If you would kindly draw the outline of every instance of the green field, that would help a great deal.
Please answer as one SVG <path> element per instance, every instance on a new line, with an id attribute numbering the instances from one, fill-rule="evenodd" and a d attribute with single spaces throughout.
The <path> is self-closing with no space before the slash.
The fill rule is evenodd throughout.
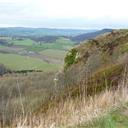
<path id="1" fill-rule="evenodd" d="M 48 71 L 52 71 L 57 70 L 59 66 L 56 64 L 49 64 L 39 59 L 26 56 L 22 56 L 14 54 L 4 54 L 0 53 L 0 63 L 3 64 L 8 68 L 14 70 L 39 70 Z"/>
<path id="2" fill-rule="evenodd" d="M 62 37 L 60 37 L 60 38 L 56 40 L 56 43 L 64 45 L 71 45 L 71 46 L 75 43 L 69 39 Z"/>
<path id="3" fill-rule="evenodd" d="M 35 52 L 41 51 L 45 49 L 56 49 L 63 50 L 67 50 L 71 49 L 74 45 L 74 42 L 73 42 L 68 39 L 61 37 L 60 38 L 55 41 L 56 42 L 50 43 L 43 43 L 40 45 L 28 45 L 26 48 L 27 51 L 37 51 Z"/>
<path id="4" fill-rule="evenodd" d="M 39 53 L 49 58 L 62 59 L 64 58 L 67 52 L 63 50 L 57 50 L 51 49 L 47 49 L 42 51 Z"/>
<path id="5" fill-rule="evenodd" d="M 30 46 L 34 44 L 35 42 L 33 40 L 29 39 L 24 39 L 22 40 L 13 40 L 9 43 L 13 43 L 11 44 L 15 45 L 28 46 Z"/>
<path id="6" fill-rule="evenodd" d="M 1 50 L 2 48 L 6 48 L 6 46 L 2 45 L 0 45 Z"/>
<path id="7" fill-rule="evenodd" d="M 59 69 L 60 66 L 63 62 L 64 57 L 67 51 L 73 47 L 74 46 L 74 42 L 73 42 L 69 39 L 63 37 L 59 37 L 56 41 L 50 43 L 42 42 L 39 43 L 34 41 L 29 38 L 16 38 L 6 37 L 2 37 L 2 39 L 7 39 L 8 44 L 2 45 L 0 45 L 0 63 L 5 65 L 8 68 L 14 70 L 31 70 L 33 69 L 45 71 L 50 71 Z M 33 57 L 30 57 L 31 56 Z"/>

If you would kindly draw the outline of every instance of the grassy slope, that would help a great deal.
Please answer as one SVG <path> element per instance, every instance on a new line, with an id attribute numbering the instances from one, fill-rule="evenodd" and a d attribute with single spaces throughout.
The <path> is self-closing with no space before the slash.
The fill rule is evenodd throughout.
<path id="1" fill-rule="evenodd" d="M 99 121 L 97 121 L 94 127 L 95 128 L 128 128 L 128 115 L 127 114 L 128 110 L 126 107 L 124 110 L 120 110 L 114 111 L 109 114 L 103 118 Z"/>
<path id="2" fill-rule="evenodd" d="M 128 106 L 126 105 L 128 102 L 128 88 L 124 86 L 124 87 L 120 89 L 115 91 L 113 90 L 106 90 L 101 93 L 97 94 L 94 96 L 85 97 L 85 95 L 81 95 L 81 97 L 74 98 L 68 97 L 64 100 L 62 99 L 58 101 L 56 101 L 54 107 L 53 104 L 49 104 L 49 110 L 44 113 L 39 112 L 38 115 L 34 116 L 32 119 L 33 123 L 34 122 L 33 126 L 31 126 L 31 123 L 28 125 L 27 124 L 26 118 L 31 121 L 30 116 L 29 116 L 23 119 L 23 123 L 20 124 L 21 128 L 27 126 L 25 125 L 32 127 L 40 128 L 39 127 L 45 128 L 49 128 L 53 126 L 55 126 L 55 128 L 127 128 L 127 123 L 128 119 L 127 115 Z M 47 102 L 49 101 L 53 102 L 53 97 L 52 99 L 50 98 Z M 36 126 L 35 126 L 35 122 L 39 121 L 38 122 Z"/>
<path id="3" fill-rule="evenodd" d="M 68 84 L 70 87 L 71 83 L 75 81 L 75 78 L 80 77 L 81 74 L 76 77 L 72 77 L 76 74 L 74 73 L 73 75 L 74 70 L 78 71 L 77 72 L 77 73 L 81 71 L 82 70 L 76 70 L 78 67 L 78 69 L 82 67 L 84 64 L 84 67 L 87 66 L 88 71 L 92 70 L 92 80 L 89 84 L 86 79 L 85 83 L 89 87 L 86 87 L 87 92 L 93 92 L 97 93 L 97 90 L 103 90 L 99 88 L 108 86 L 110 87 L 115 86 L 112 88 L 117 88 L 118 83 L 121 78 L 121 76 L 124 66 L 124 64 L 122 69 L 120 63 L 126 63 L 128 62 L 126 56 L 125 59 L 120 59 L 124 57 L 124 53 L 128 55 L 128 31 L 124 31 L 120 30 L 122 31 L 116 31 L 112 33 L 105 35 L 99 37 L 94 40 L 91 40 L 77 47 L 72 49 L 67 56 L 65 61 L 66 65 L 66 68 L 64 72 L 64 78 L 62 79 L 61 73 L 60 76 L 60 80 L 64 79 L 66 83 L 70 80 L 72 82 Z M 124 128 L 128 127 L 127 120 L 128 122 L 128 117 L 125 117 L 123 114 L 121 118 L 120 116 L 120 112 L 119 111 L 111 113 L 106 117 L 102 120 L 93 126 L 92 127 L 97 128 Z M 80 84 L 83 82 L 79 82 L 75 87 L 73 86 L 70 90 L 72 94 L 72 92 L 76 93 L 72 96 L 77 96 L 77 91 L 81 96 L 81 92 L 78 92 L 80 87 Z M 86 128 L 86 126 L 80 126 L 77 128 Z M 59 84 L 63 84 L 61 81 Z M 78 91 L 75 90 L 76 87 Z M 82 88 L 82 92 L 83 90 L 85 88 Z M 125 100 L 126 96 L 125 98 L 121 100 Z M 83 81 L 84 81 L 85 77 L 84 77 Z M 88 128 L 92 126 L 90 125 Z M 92 89 L 89 88 L 93 87 L 92 88 Z M 110 120 L 110 125 L 109 123 Z"/>
<path id="4" fill-rule="evenodd" d="M 86 42 L 81 44 L 77 47 L 74 48 L 69 51 L 65 58 L 64 68 L 64 72 L 63 79 L 67 79 L 65 83 L 63 82 L 64 83 L 61 82 L 62 80 L 61 73 L 60 76 L 60 80 L 61 81 L 58 83 L 66 85 L 66 84 L 71 85 L 75 85 L 73 84 L 79 85 L 79 83 L 85 81 L 84 78 L 89 75 L 84 75 L 88 73 L 88 72 L 93 75 L 96 72 L 104 70 L 104 68 L 110 67 L 121 63 L 126 63 L 128 60 L 127 61 L 128 49 L 128 31 L 115 31 L 112 33 L 106 34 L 96 38 L 97 39 L 90 40 Z M 109 80 L 113 80 L 117 78 L 116 74 L 115 76 L 116 77 Z"/>
<path id="5" fill-rule="evenodd" d="M 41 70 L 46 71 L 57 70 L 58 66 L 53 64 L 49 64 L 39 59 L 29 57 L 25 56 L 22 56 L 14 54 L 4 54 L 0 53 L 0 63 L 4 64 L 6 66 L 11 69 L 16 70 L 27 70 L 31 69 L 36 70 Z"/>
<path id="6" fill-rule="evenodd" d="M 100 118 L 96 120 L 94 120 L 92 124 L 88 124 L 88 126 L 83 125 L 74 127 L 75 128 L 128 128 L 128 106 L 126 103 L 126 105 L 116 109 L 117 110 L 112 110 L 111 112 Z"/>
<path id="7" fill-rule="evenodd" d="M 43 101 L 48 100 L 50 95 L 55 92 L 54 91 L 53 84 L 54 72 L 47 73 L 45 72 L 32 72 L 34 73 L 22 74 L 16 74 L 6 75 L 2 77 L 0 77 L 0 121 L 2 118 L 2 114 L 4 114 L 4 121 L 7 123 L 12 120 L 15 116 L 15 114 L 21 116 L 22 112 L 21 101 L 22 103 L 24 108 L 25 113 L 30 112 L 37 111 L 37 110 L 41 105 Z M 20 101 L 20 96 L 18 88 L 18 84 L 20 89 L 21 95 L 21 99 Z M 0 128 L 1 128 L 1 121 L 0 123 Z M 1 99 L 2 97 L 3 99 L 3 100 Z M 3 127 L 6 128 L 6 127 L 7 126 Z M 16 126 L 12 127 L 15 128 L 15 127 Z"/>

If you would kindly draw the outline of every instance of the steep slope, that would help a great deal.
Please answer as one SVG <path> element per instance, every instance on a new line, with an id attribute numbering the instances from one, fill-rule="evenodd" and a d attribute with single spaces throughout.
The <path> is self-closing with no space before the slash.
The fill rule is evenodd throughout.
<path id="1" fill-rule="evenodd" d="M 92 90 L 97 84 L 97 87 L 95 87 L 95 91 L 99 91 L 107 87 L 119 85 L 118 84 L 125 66 L 128 62 L 128 30 L 115 30 L 110 33 L 104 34 L 94 39 L 90 40 L 89 40 L 70 50 L 65 57 L 64 70 L 57 75 L 58 82 L 57 80 L 58 87 L 59 86 L 71 88 L 73 95 L 77 93 L 78 87 L 79 86 L 84 85 L 88 85 L 87 89 L 89 94 L 93 92 Z"/>
<path id="2" fill-rule="evenodd" d="M 112 29 L 102 29 L 104 30 L 100 30 L 95 32 L 87 33 L 79 35 L 72 37 L 71 36 L 71 40 L 77 42 L 81 42 L 86 40 L 95 38 L 97 36 L 105 33 L 112 32 Z"/>

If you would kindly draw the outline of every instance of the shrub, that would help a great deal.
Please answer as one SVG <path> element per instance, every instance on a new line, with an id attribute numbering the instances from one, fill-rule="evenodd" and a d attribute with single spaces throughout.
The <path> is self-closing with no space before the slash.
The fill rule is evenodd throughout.
<path id="1" fill-rule="evenodd" d="M 73 49 L 71 49 L 68 53 L 65 58 L 65 64 L 64 68 L 66 69 L 73 64 L 76 63 L 76 59 L 77 51 L 74 47 Z"/>

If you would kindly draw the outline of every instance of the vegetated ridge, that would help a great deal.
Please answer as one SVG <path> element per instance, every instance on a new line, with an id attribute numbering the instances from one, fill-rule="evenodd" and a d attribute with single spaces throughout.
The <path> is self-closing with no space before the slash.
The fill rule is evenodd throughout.
<path id="1" fill-rule="evenodd" d="M 123 70 L 125 66 L 128 62 L 128 30 L 113 30 L 112 32 L 104 34 L 93 39 L 86 41 L 75 47 L 70 50 L 65 57 L 64 70 L 59 73 L 58 73 L 57 77 L 58 81 L 57 82 L 58 86 L 69 87 L 71 91 L 72 89 L 72 95 L 76 95 L 78 89 L 80 85 L 87 85 L 88 94 L 92 93 L 94 88 L 95 87 L 95 91 L 98 92 L 102 90 L 108 86 L 108 88 L 114 86 L 118 85 L 118 83 L 121 77 Z M 90 78 L 94 80 L 89 81 Z"/>
<path id="2" fill-rule="evenodd" d="M 108 32 L 112 32 L 112 29 L 103 29 L 98 31 L 86 33 L 75 36 L 74 36 L 70 38 L 71 40 L 79 43 L 79 42 L 83 42 L 83 41 L 95 38 L 95 37 L 103 34 Z"/>

